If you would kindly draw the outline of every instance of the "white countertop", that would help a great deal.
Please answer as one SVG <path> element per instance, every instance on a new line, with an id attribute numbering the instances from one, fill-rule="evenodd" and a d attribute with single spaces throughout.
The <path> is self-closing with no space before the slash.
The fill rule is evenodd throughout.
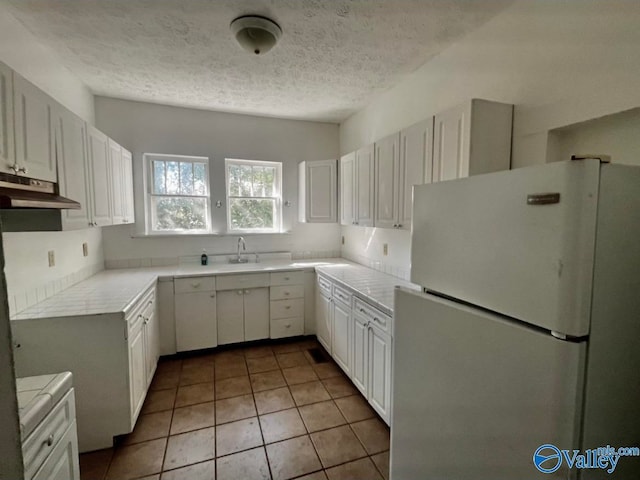
<path id="1" fill-rule="evenodd" d="M 42 375 L 20 378 L 16 379 L 21 435 L 22 439 L 26 438 L 72 387 L 72 375 L 70 371 L 57 374 Z"/>
<path id="2" fill-rule="evenodd" d="M 393 310 L 393 291 L 395 284 L 417 289 L 413 284 L 392 276 L 351 262 L 341 258 L 308 260 L 272 260 L 259 263 L 231 264 L 216 263 L 204 266 L 194 264 L 158 267 L 105 270 L 55 295 L 12 316 L 11 320 L 28 320 L 42 318 L 62 317 L 122 313 L 126 313 L 146 290 L 157 281 L 179 277 L 220 275 L 297 270 L 317 270 L 348 287 L 365 300 L 392 314 Z"/>

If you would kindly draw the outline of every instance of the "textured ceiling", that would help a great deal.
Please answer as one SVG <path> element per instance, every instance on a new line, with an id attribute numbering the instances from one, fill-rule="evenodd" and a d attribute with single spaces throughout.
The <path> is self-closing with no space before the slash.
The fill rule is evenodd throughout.
<path id="1" fill-rule="evenodd" d="M 397 1 L 365 0 L 0 0 L 9 6 L 11 12 L 97 95 L 214 110 L 301 119 L 339 122 L 371 101 L 376 94 L 389 88 L 455 41 L 488 20 L 513 0 L 403 0 Z M 279 44 L 265 56 L 251 55 L 236 44 L 228 27 L 232 19 L 245 13 L 271 16 L 285 32 Z"/>

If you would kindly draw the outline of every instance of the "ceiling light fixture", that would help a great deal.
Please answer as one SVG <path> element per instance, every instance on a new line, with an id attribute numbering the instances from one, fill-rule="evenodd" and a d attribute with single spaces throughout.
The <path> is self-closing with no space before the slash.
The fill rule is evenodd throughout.
<path id="1" fill-rule="evenodd" d="M 233 20 L 230 25 L 231 30 L 239 44 L 246 50 L 258 55 L 264 54 L 271 50 L 276 44 L 282 35 L 282 31 L 278 24 L 269 18 L 253 15 L 248 15 L 239 17 Z"/>

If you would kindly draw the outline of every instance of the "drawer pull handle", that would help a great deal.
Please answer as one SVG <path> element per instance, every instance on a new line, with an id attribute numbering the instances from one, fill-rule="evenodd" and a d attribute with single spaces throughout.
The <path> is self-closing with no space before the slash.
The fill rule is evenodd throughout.
<path id="1" fill-rule="evenodd" d="M 53 445 L 54 441 L 54 435 L 52 434 L 50 434 L 46 440 L 43 443 L 50 447 L 51 446 Z"/>
<path id="2" fill-rule="evenodd" d="M 192 288 L 198 288 L 200 287 L 200 283 L 192 283 L 190 284 Z"/>
<path id="3" fill-rule="evenodd" d="M 290 292 L 286 291 L 282 293 L 286 296 L 289 296 L 290 294 Z"/>
<path id="4" fill-rule="evenodd" d="M 150 300 L 148 303 L 148 305 L 152 305 L 153 304 L 153 300 Z"/>
<path id="5" fill-rule="evenodd" d="M 290 277 L 286 276 L 287 277 L 284 277 L 285 282 L 286 281 L 290 280 Z"/>
<path id="6" fill-rule="evenodd" d="M 364 308 L 360 308 L 359 311 L 362 313 L 366 313 L 365 309 Z"/>
<path id="7" fill-rule="evenodd" d="M 248 295 L 249 294 L 252 292 L 249 290 L 245 290 L 244 293 Z"/>
<path id="8" fill-rule="evenodd" d="M 243 293 L 243 291 L 242 290 L 238 290 L 237 293 L 238 295 L 242 295 Z"/>
<path id="9" fill-rule="evenodd" d="M 285 328 L 289 329 L 291 326 L 291 324 L 287 324 L 286 323 Z"/>
<path id="10" fill-rule="evenodd" d="M 291 307 L 292 306 L 289 305 L 285 306 L 285 310 L 286 308 L 287 310 L 291 308 Z"/>
<path id="11" fill-rule="evenodd" d="M 211 294 L 210 295 L 211 298 L 215 298 L 215 293 L 213 293 Z"/>

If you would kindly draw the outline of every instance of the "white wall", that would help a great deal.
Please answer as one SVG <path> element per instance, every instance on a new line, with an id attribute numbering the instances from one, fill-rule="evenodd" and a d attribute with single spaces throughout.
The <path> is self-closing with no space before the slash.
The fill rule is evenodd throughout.
<path id="1" fill-rule="evenodd" d="M 5 274 L 7 279 L 9 307 L 11 313 L 17 313 L 94 274 L 104 268 L 104 259 L 101 228 L 64 232 L 38 232 L 2 233 L 5 258 Z M 52 249 L 55 253 L 55 266 L 49 268 L 48 253 Z M 88 256 L 84 258 L 82 246 L 85 241 L 88 245 Z"/>
<path id="2" fill-rule="evenodd" d="M 35 38 L 10 12 L 10 7 L 0 2 L 0 60 L 73 112 L 88 122 L 93 123 L 94 119 L 94 104 L 92 92 L 73 74 L 61 64 L 58 57 L 46 46 L 38 42 Z"/>
<path id="3" fill-rule="evenodd" d="M 143 153 L 158 153 L 205 156 L 211 160 L 212 201 L 220 200 L 225 204 L 224 158 L 237 158 L 283 162 L 283 199 L 291 202 L 291 207 L 283 207 L 284 227 L 288 234 L 247 236 L 247 248 L 251 251 L 289 251 L 302 255 L 338 254 L 340 227 L 336 224 L 309 225 L 297 223 L 297 165 L 300 161 L 338 158 L 338 126 L 334 124 L 299 121 L 223 113 L 96 97 L 96 126 L 133 153 L 134 163 L 134 183 L 137 225 L 104 228 L 105 257 L 108 266 L 114 260 L 150 258 L 174 257 L 200 253 L 203 247 L 210 253 L 227 253 L 235 251 L 237 236 L 220 236 L 165 238 L 132 238 L 134 234 L 144 232 L 142 157 Z"/>
<path id="4" fill-rule="evenodd" d="M 514 104 L 513 150 L 512 167 L 518 167 L 545 162 L 547 158 L 547 145 L 555 141 L 554 135 L 549 142 L 549 130 L 640 106 L 640 27 L 640 3 L 636 0 L 520 0 L 485 24 L 428 62 L 395 87 L 382 94 L 369 105 L 345 121 L 340 127 L 340 146 L 342 155 L 471 98 L 482 98 Z M 351 228 L 342 228 L 346 247 L 341 251 L 348 256 L 357 251 L 367 251 L 367 245 L 388 233 L 364 234 Z M 382 262 L 381 268 L 410 269 L 408 258 L 381 259 L 375 255 L 365 254 L 365 261 Z M 398 232 L 390 251 L 408 251 L 410 244 L 409 232 Z M 582 150 L 591 145 L 583 134 L 584 146 L 573 144 L 572 148 Z"/>

